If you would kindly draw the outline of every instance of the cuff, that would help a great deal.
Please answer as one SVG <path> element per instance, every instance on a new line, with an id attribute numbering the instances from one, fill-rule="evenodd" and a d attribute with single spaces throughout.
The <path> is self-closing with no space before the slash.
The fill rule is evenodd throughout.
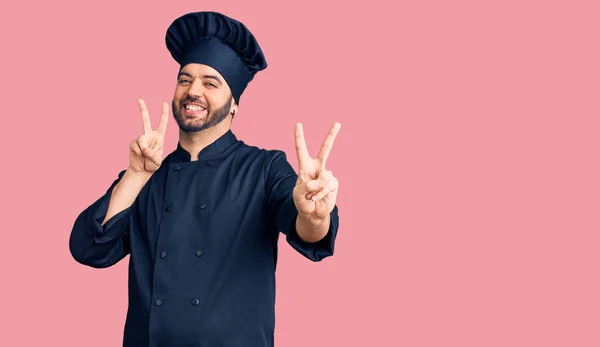
<path id="1" fill-rule="evenodd" d="M 330 225 L 327 234 L 319 241 L 312 243 L 302 240 L 298 234 L 296 228 L 296 219 L 298 215 L 297 212 L 292 219 L 289 226 L 289 230 L 286 234 L 286 240 L 294 249 L 307 258 L 315 262 L 321 261 L 321 260 L 334 254 L 334 250 L 335 242 L 339 225 L 338 207 L 335 205 L 330 215 Z"/>
<path id="2" fill-rule="evenodd" d="M 89 230 L 94 236 L 96 243 L 102 243 L 109 242 L 115 239 L 123 236 L 123 230 L 128 230 L 127 225 L 129 222 L 132 209 L 132 205 L 115 215 L 103 226 L 101 225 L 105 218 L 107 213 L 110 200 L 112 193 L 112 187 L 105 195 L 95 202 L 93 208 L 93 213 L 89 214 L 90 218 L 88 222 Z"/>

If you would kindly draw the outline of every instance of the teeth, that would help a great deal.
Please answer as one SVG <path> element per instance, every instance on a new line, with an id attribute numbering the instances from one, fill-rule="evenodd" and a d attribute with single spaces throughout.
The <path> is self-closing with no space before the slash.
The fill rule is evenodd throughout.
<path id="1" fill-rule="evenodd" d="M 185 106 L 187 110 L 200 111 L 204 109 L 204 108 L 201 107 L 196 105 L 187 105 Z"/>

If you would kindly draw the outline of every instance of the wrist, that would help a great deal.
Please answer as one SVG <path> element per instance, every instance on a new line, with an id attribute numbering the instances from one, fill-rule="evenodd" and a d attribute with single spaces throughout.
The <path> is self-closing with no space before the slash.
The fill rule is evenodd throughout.
<path id="1" fill-rule="evenodd" d="M 303 215 L 299 214 L 296 220 L 296 230 L 299 236 L 303 241 L 311 243 L 317 242 L 325 237 L 329 228 L 330 219 L 328 215 L 326 218 L 316 218 L 310 215 Z"/>
<path id="2" fill-rule="evenodd" d="M 329 214 L 324 217 L 317 217 L 311 214 L 305 214 L 299 213 L 298 215 L 298 219 L 299 219 L 303 222 L 309 224 L 313 226 L 318 226 L 329 223 L 330 216 Z"/>
<path id="3" fill-rule="evenodd" d="M 139 192 L 142 188 L 150 179 L 152 175 L 151 173 L 141 173 L 131 170 L 129 167 L 124 174 L 121 180 L 116 188 L 136 191 Z"/>
<path id="4" fill-rule="evenodd" d="M 141 181 L 145 181 L 149 180 L 152 175 L 152 173 L 146 172 L 141 172 L 137 171 L 130 167 L 128 167 L 124 175 L 124 179 L 126 175 L 127 179 L 132 179 Z"/>

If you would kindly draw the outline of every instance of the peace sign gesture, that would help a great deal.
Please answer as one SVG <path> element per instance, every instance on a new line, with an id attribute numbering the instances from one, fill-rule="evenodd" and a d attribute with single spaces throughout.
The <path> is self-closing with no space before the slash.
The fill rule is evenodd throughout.
<path id="1" fill-rule="evenodd" d="M 299 170 L 297 183 L 293 191 L 294 201 L 297 208 L 300 214 L 309 216 L 313 219 L 319 220 L 328 216 L 334 208 L 339 184 L 337 179 L 333 176 L 332 172 L 326 169 L 326 162 L 333 145 L 335 138 L 341 127 L 340 123 L 334 123 L 322 144 L 319 152 L 317 158 L 311 158 L 308 151 L 304 137 L 302 124 L 298 123 L 295 129 L 295 141 Z"/>
<path id="2" fill-rule="evenodd" d="M 169 112 L 169 107 L 167 103 L 163 101 L 162 108 L 162 114 L 158 126 L 156 130 L 152 130 L 149 113 L 147 108 L 143 99 L 139 99 L 138 104 L 141 113 L 144 133 L 130 142 L 129 160 L 130 162 L 129 167 L 133 174 L 144 175 L 151 174 L 159 168 L 162 162 L 163 148 Z"/>

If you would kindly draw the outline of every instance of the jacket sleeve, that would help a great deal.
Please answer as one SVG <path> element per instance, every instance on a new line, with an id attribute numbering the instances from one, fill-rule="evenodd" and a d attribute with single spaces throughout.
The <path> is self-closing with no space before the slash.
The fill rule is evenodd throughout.
<path id="1" fill-rule="evenodd" d="M 286 235 L 286 240 L 288 244 L 305 257 L 316 262 L 333 255 L 335 243 L 339 225 L 338 206 L 335 206 L 330 215 L 330 224 L 329 229 L 325 237 L 317 242 L 311 243 L 303 241 L 297 233 L 295 225 L 298 212 L 293 200 L 293 190 L 296 184 L 298 176 L 287 160 L 284 151 L 272 150 L 269 156 L 266 181 L 267 201 L 271 217 L 277 230 Z"/>
<path id="2" fill-rule="evenodd" d="M 101 224 L 105 218 L 113 189 L 123 176 L 126 170 L 119 172 L 118 178 L 112 184 L 105 194 L 80 213 L 76 220 L 72 229 L 69 241 L 69 247 L 71 254 L 76 261 L 82 264 L 96 268 L 105 268 L 114 265 L 126 256 L 130 252 L 129 245 L 129 234 L 133 219 L 132 212 L 137 201 L 131 206 L 120 212 L 114 216 L 103 226 Z"/>

